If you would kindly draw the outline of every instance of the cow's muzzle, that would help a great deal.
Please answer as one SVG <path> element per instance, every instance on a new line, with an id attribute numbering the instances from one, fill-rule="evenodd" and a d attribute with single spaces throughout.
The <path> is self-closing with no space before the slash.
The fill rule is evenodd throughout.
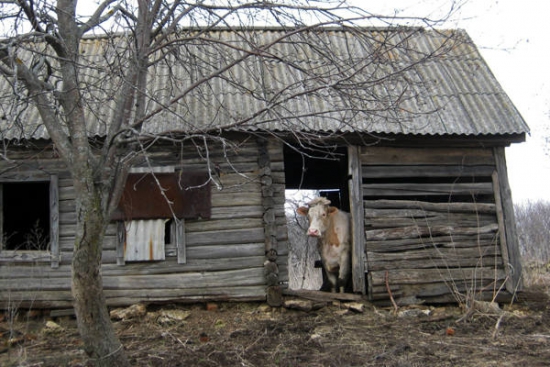
<path id="1" fill-rule="evenodd" d="M 308 229 L 308 236 L 315 237 L 320 237 L 320 233 L 319 230 L 315 229 L 310 229 L 312 228 Z"/>

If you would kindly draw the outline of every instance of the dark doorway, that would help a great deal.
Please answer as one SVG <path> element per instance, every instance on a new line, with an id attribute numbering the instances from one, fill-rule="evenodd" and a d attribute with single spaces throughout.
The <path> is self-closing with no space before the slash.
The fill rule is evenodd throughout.
<path id="1" fill-rule="evenodd" d="M 303 190 L 318 190 L 321 196 L 325 196 L 331 201 L 333 205 L 345 211 L 349 211 L 348 164 L 347 147 L 319 148 L 297 148 L 285 146 L 284 151 L 285 179 L 286 189 Z"/>
<path id="2" fill-rule="evenodd" d="M 289 288 L 294 289 L 330 290 L 330 286 L 323 271 L 316 239 L 310 238 L 306 235 L 307 225 L 307 218 L 295 214 L 298 206 L 306 204 L 316 196 L 323 196 L 330 200 L 332 205 L 342 210 L 350 212 L 348 180 L 348 156 L 346 147 L 321 148 L 309 148 L 284 146 L 284 156 L 286 195 L 287 224 L 289 241 Z"/>
<path id="3" fill-rule="evenodd" d="M 49 186 L 49 182 L 33 182 L 31 183 L 3 183 L 2 188 L 3 198 L 2 202 L 3 224 L 2 232 L 4 245 L 4 249 L 9 250 L 39 250 L 43 251 L 48 250 L 49 243 L 50 229 Z"/>

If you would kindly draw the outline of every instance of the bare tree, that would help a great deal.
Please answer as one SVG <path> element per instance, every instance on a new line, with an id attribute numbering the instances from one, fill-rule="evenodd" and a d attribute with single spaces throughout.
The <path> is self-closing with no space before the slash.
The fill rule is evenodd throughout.
<path id="1" fill-rule="evenodd" d="M 49 137 L 70 172 L 76 195 L 77 226 L 72 265 L 72 289 L 79 328 L 86 351 L 98 366 L 127 366 L 128 362 L 111 324 L 103 295 L 100 269 L 103 239 L 111 214 L 118 203 L 129 168 L 136 156 L 145 154 L 147 147 L 160 140 L 172 141 L 221 139 L 219 132 L 227 129 L 269 131 L 272 126 L 283 127 L 304 143 L 318 143 L 320 135 L 308 128 L 312 121 L 323 126 L 324 131 L 353 131 L 356 119 L 403 124 L 410 112 L 402 106 L 416 102 L 418 95 L 409 84 L 418 82 L 401 76 L 410 68 L 452 50 L 460 40 L 445 42 L 428 54 L 410 47 L 416 32 L 388 32 L 375 35 L 355 27 L 376 20 L 390 25 L 396 17 L 384 18 L 347 5 L 344 1 L 317 1 L 299 0 L 277 1 L 252 0 L 248 1 L 108 0 L 98 1 L 96 9 L 87 16 L 79 16 L 76 0 L 15 0 L 0 2 L 4 37 L 0 44 L 0 73 L 10 83 L 11 89 L 1 91 L 3 120 L 8 121 L 2 135 L 22 139 Z M 332 52 L 330 40 L 321 30 L 331 26 L 345 29 L 355 37 L 346 54 Z M 277 27 L 277 32 L 257 32 L 253 26 Z M 273 65 L 284 65 L 284 73 L 275 74 Z M 394 63 L 397 49 L 407 56 Z M 420 19 L 427 27 L 436 24 L 428 19 Z M 430 113 L 419 105 L 416 113 Z M 235 94 L 242 102 L 230 100 Z M 241 103 L 251 107 L 243 112 Z M 3 159 L 10 159 L 4 148 Z"/>

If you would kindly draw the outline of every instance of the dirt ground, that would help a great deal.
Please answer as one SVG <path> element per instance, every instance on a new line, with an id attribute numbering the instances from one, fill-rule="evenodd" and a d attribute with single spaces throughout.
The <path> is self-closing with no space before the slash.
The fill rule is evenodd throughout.
<path id="1" fill-rule="evenodd" d="M 455 306 L 401 308 L 397 313 L 392 309 L 377 308 L 367 303 L 354 305 L 358 310 L 347 309 L 349 304 L 336 302 L 310 312 L 283 308 L 273 309 L 262 303 L 230 303 L 150 306 L 142 308 L 139 315 L 115 322 L 115 327 L 133 366 L 398 366 L 550 366 L 550 315 L 549 306 L 530 308 L 523 304 L 505 307 L 501 311 L 477 310 L 463 320 L 464 312 Z M 36 315 L 32 318 L 21 316 L 14 323 L 6 319 L 0 323 L 1 342 L 0 366 L 87 366 L 92 365 L 82 350 L 74 318 L 67 316 L 54 318 Z"/>

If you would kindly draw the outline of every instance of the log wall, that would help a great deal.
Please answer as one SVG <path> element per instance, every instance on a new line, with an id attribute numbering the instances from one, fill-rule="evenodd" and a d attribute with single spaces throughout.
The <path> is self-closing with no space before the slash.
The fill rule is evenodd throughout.
<path id="1" fill-rule="evenodd" d="M 391 294 L 398 304 L 433 302 L 463 301 L 466 295 L 474 294 L 478 299 L 491 299 L 496 295 L 505 297 L 504 284 L 508 275 L 499 228 L 498 207 L 494 187 L 495 158 L 492 149 L 456 148 L 411 148 L 365 147 L 361 149 L 361 170 L 365 228 L 366 267 L 369 297 L 374 301 L 389 303 Z"/>
<path id="2" fill-rule="evenodd" d="M 185 264 L 178 263 L 176 244 L 166 244 L 166 260 L 145 262 L 117 262 L 117 223 L 109 226 L 103 247 L 102 272 L 107 305 L 120 306 L 142 301 L 174 301 L 189 302 L 204 300 L 261 300 L 266 298 L 266 281 L 264 267 L 267 249 L 276 248 L 278 255 L 275 261 L 278 266 L 278 282 L 287 282 L 287 237 L 284 210 L 284 177 L 282 145 L 275 141 L 268 141 L 263 147 L 270 160 L 269 170 L 260 171 L 258 158 L 259 146 L 255 139 L 241 136 L 236 149 L 226 149 L 214 143 L 208 146 L 208 153 L 215 182 L 211 186 L 211 219 L 185 220 Z M 39 159 L 27 160 L 23 153 L 15 158 L 25 159 L 25 163 L 15 168 L 0 166 L 0 172 L 16 173 L 20 179 L 45 173 L 57 175 L 59 188 L 59 267 L 52 267 L 49 257 L 39 259 L 0 252 L 0 308 L 16 307 L 57 308 L 71 307 L 71 261 L 76 223 L 75 196 L 70 177 L 53 152 L 45 152 Z M 208 167 L 204 155 L 206 147 L 199 152 L 195 146 L 187 147 L 156 147 L 149 152 L 148 160 L 141 164 L 157 167 L 169 166 L 184 170 L 204 170 Z M 271 192 L 270 201 L 272 206 L 266 214 L 266 203 L 261 190 Z M 269 240 L 265 239 L 268 227 Z"/>

